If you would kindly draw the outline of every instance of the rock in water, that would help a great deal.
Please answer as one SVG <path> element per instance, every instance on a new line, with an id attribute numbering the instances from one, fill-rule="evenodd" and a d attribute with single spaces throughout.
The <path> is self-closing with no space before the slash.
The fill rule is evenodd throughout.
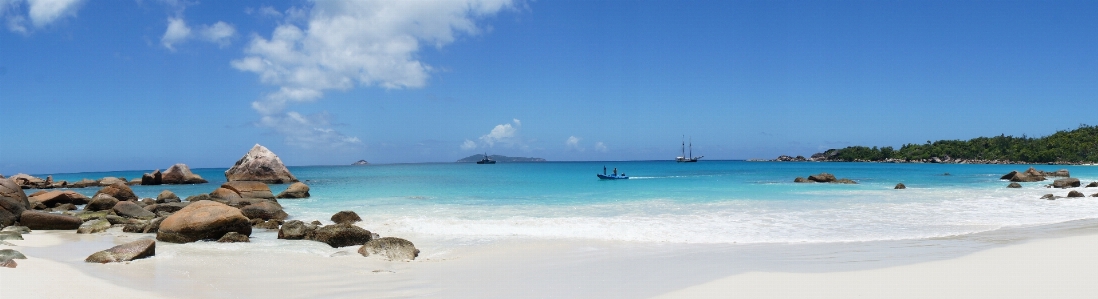
<path id="1" fill-rule="evenodd" d="M 146 238 L 113 247 L 109 249 L 94 253 L 87 258 L 84 262 L 95 263 L 99 263 L 122 262 L 154 256 L 155 254 L 155 240 Z"/>
<path id="2" fill-rule="evenodd" d="M 296 182 L 292 184 L 285 190 L 276 196 L 278 198 L 306 198 L 310 197 L 310 188 L 305 184 L 300 182 Z"/>
<path id="3" fill-rule="evenodd" d="M 360 160 L 358 161 L 351 164 L 352 165 L 368 165 L 369 163 L 365 160 Z"/>
<path id="4" fill-rule="evenodd" d="M 360 227 L 347 223 L 324 226 L 318 229 L 312 234 L 306 237 L 308 239 L 325 243 L 334 248 L 356 245 L 362 245 L 371 240 L 372 233 Z"/>
<path id="5" fill-rule="evenodd" d="M 1081 185 L 1079 179 L 1075 178 L 1065 178 L 1061 179 L 1058 179 L 1053 182 L 1053 187 L 1058 188 L 1063 188 L 1080 187 Z"/>
<path id="6" fill-rule="evenodd" d="M 181 200 L 177 195 L 172 192 L 168 190 L 163 190 L 162 192 L 157 195 L 156 202 L 159 203 L 164 203 L 181 202 Z"/>
<path id="7" fill-rule="evenodd" d="M 245 235 L 250 235 L 252 228 L 248 219 L 237 209 L 224 204 L 213 201 L 198 201 L 190 204 L 160 222 L 156 240 L 175 243 L 185 243 L 210 239 L 215 240 L 220 238 L 229 232 L 235 232 Z"/>
<path id="8" fill-rule="evenodd" d="M 140 198 L 137 197 L 129 186 L 123 183 L 114 183 L 99 190 L 95 195 L 102 194 L 106 194 L 111 196 L 121 201 L 136 201 Z"/>
<path id="9" fill-rule="evenodd" d="M 47 207 L 51 208 L 68 203 L 79 205 L 87 204 L 89 202 L 89 198 L 83 195 L 70 190 L 66 190 L 62 191 L 51 191 L 35 195 L 28 198 L 31 202 L 36 202 L 41 203 Z"/>
<path id="10" fill-rule="evenodd" d="M 21 224 L 33 230 L 74 230 L 79 228 L 84 223 L 79 217 L 60 214 L 55 214 L 29 210 L 25 210 L 21 215 L 20 220 Z"/>
<path id="11" fill-rule="evenodd" d="M 161 177 L 161 182 L 164 184 L 196 184 L 207 183 L 207 180 L 193 173 L 186 164 L 180 163 L 172 166 L 163 172 Z"/>
<path id="12" fill-rule="evenodd" d="M 358 214 L 352 211 L 341 211 L 336 213 L 331 217 L 331 221 L 338 224 L 343 223 L 353 223 L 358 222 L 362 220 Z"/>
<path id="13" fill-rule="evenodd" d="M 0 180 L 0 226 L 9 226 L 18 221 L 22 213 L 30 207 L 31 207 L 28 198 L 22 188 L 12 180 L 8 178 L 4 178 Z"/>
<path id="14" fill-rule="evenodd" d="M 802 177 L 798 177 L 793 181 L 796 183 L 811 183 L 813 182 L 809 180 Z"/>
<path id="15" fill-rule="evenodd" d="M 255 203 L 239 208 L 242 214 L 250 219 L 277 220 L 283 220 L 288 217 L 288 214 L 284 212 L 281 205 L 272 201 L 263 201 Z"/>
<path id="16" fill-rule="evenodd" d="M 816 175 L 812 175 L 808 177 L 808 180 L 816 182 L 820 182 L 822 183 L 835 181 L 836 179 L 837 178 L 833 175 L 828 173 L 821 173 Z"/>
<path id="17" fill-rule="evenodd" d="M 1052 194 L 1046 194 L 1042 196 L 1041 199 L 1054 200 L 1055 200 L 1055 196 Z"/>
<path id="18" fill-rule="evenodd" d="M 236 162 L 234 166 L 225 172 L 226 180 L 230 182 L 237 181 L 256 181 L 260 182 L 278 184 L 298 182 L 298 179 L 292 175 L 279 158 L 272 152 L 261 145 L 256 144 L 249 152 Z"/>
<path id="19" fill-rule="evenodd" d="M 292 220 L 283 224 L 279 230 L 277 238 L 279 239 L 296 240 L 304 239 L 315 231 L 317 227 L 315 224 L 307 224 L 299 220 Z"/>
<path id="20" fill-rule="evenodd" d="M 1078 191 L 1073 190 L 1068 193 L 1067 197 L 1084 197 L 1086 196 L 1082 193 Z"/>
<path id="21" fill-rule="evenodd" d="M 100 193 L 95 195 L 94 197 L 84 208 L 85 211 L 100 211 L 109 210 L 113 208 L 119 201 L 119 200 L 107 194 Z"/>
<path id="22" fill-rule="evenodd" d="M 162 174 L 158 168 L 153 173 L 149 173 L 143 174 L 140 183 L 142 185 L 162 185 Z"/>
<path id="23" fill-rule="evenodd" d="M 1011 188 L 1021 188 L 1022 186 L 1016 182 L 1012 182 L 1006 187 Z"/>
<path id="24" fill-rule="evenodd" d="M 252 198 L 275 199 L 275 197 L 268 185 L 262 182 L 254 181 L 236 181 L 234 182 L 228 182 L 221 185 L 221 188 L 229 189 L 239 195 L 240 198 Z"/>
<path id="25" fill-rule="evenodd" d="M 1088 188 L 1094 187 L 1098 187 L 1098 181 L 1094 181 L 1096 182 L 1092 182 L 1085 186 Z"/>
<path id="26" fill-rule="evenodd" d="M 244 235 L 234 232 L 230 232 L 219 238 L 217 242 L 226 243 L 249 242 L 250 242 L 249 236 Z"/>
<path id="27" fill-rule="evenodd" d="M 399 261 L 404 260 L 414 260 L 418 255 L 420 251 L 414 247 L 413 243 L 404 239 L 392 237 L 383 238 L 371 240 L 365 243 L 358 251 L 362 256 L 379 255 L 391 260 Z"/>
<path id="28" fill-rule="evenodd" d="M 893 188 L 896 189 L 906 189 L 906 187 L 903 183 L 899 183 Z"/>

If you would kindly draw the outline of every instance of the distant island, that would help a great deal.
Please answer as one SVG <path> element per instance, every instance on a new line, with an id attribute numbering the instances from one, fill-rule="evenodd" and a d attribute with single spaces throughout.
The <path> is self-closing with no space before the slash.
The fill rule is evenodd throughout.
<path id="1" fill-rule="evenodd" d="M 358 161 L 351 164 L 352 165 L 368 165 L 369 163 L 365 160 L 360 160 Z"/>
<path id="2" fill-rule="evenodd" d="M 853 146 L 840 149 L 830 149 L 822 153 L 813 154 L 810 158 L 782 156 L 772 161 L 832 161 L 855 162 L 934 163 L 1006 164 L 1033 163 L 1070 164 L 1098 163 L 1098 126 L 1090 126 L 1085 124 L 1074 130 L 1057 132 L 1048 136 L 1035 138 L 1025 136 L 1019 137 L 1001 135 L 994 137 L 980 137 L 967 140 L 942 140 L 920 144 L 906 144 L 897 150 L 890 146 L 880 147 Z"/>
<path id="3" fill-rule="evenodd" d="M 489 158 L 498 162 L 545 162 L 546 160 L 542 158 L 524 157 L 511 157 L 499 155 L 490 155 Z M 468 162 L 470 163 L 479 161 L 484 158 L 484 154 L 476 154 L 458 160 L 455 162 L 462 163 Z"/>

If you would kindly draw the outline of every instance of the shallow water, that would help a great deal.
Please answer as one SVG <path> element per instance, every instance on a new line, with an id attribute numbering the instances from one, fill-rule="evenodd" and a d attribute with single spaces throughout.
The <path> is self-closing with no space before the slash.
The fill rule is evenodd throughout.
<path id="1" fill-rule="evenodd" d="M 670 161 L 506 163 L 491 165 L 460 163 L 289 167 L 294 174 L 311 187 L 312 198 L 279 200 L 293 219 L 327 221 L 332 212 L 354 209 L 365 221 L 360 225 L 383 235 L 435 240 L 442 244 L 477 244 L 515 238 L 548 239 L 578 239 L 693 244 L 741 244 L 902 240 L 937 238 L 1094 218 L 1098 218 L 1098 198 L 1039 200 L 1042 194 L 1066 195 L 1067 190 L 1045 188 L 1051 181 L 1024 184 L 1022 189 L 1009 189 L 999 177 L 1012 170 L 1025 170 L 1030 165 L 981 165 L 711 161 L 677 163 Z M 168 188 L 182 197 L 211 191 L 224 181 L 223 169 L 195 169 L 196 173 L 212 182 L 208 184 L 176 186 L 133 186 L 139 197 L 151 197 Z M 793 183 L 792 179 L 822 172 L 856 180 L 858 185 Z M 1067 169 L 1083 182 L 1098 181 L 1098 166 L 1035 165 L 1040 170 Z M 54 174 L 55 181 L 108 176 L 140 177 L 139 171 L 100 173 Z M 630 180 L 602 181 L 594 177 L 604 166 L 632 176 Z M 1096 188 L 1077 188 L 1088 195 L 1098 192 Z M 894 184 L 903 182 L 907 190 L 892 190 Z M 95 188 L 75 189 L 90 196 Z M 276 194 L 286 185 L 271 185 Z"/>

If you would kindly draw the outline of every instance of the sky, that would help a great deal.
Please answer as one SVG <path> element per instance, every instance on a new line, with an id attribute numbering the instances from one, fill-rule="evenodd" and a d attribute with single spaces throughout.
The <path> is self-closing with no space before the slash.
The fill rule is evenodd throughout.
<path id="1" fill-rule="evenodd" d="M 276 152 L 287 165 L 345 165 L 360 160 L 378 163 L 450 162 L 475 154 L 538 157 L 553 161 L 662 160 L 678 157 L 683 137 L 693 142 L 693 153 L 709 159 L 773 158 L 783 154 L 804 155 L 852 145 L 891 146 L 935 140 L 1007 135 L 1035 137 L 1098 122 L 1094 114 L 1098 93 L 1098 1 L 534 1 L 512 0 L 397 1 L 165 1 L 0 0 L 0 175 L 162 169 L 179 162 L 195 168 L 228 168 L 257 142 Z"/>

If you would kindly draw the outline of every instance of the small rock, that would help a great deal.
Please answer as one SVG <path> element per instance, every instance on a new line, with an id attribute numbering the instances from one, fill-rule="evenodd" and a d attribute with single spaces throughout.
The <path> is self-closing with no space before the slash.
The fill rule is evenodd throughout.
<path id="1" fill-rule="evenodd" d="M 30 233 L 31 231 L 30 229 L 25 226 L 7 226 L 9 227 L 4 227 L 0 232 L 9 232 L 26 233 Z"/>
<path id="2" fill-rule="evenodd" d="M 17 263 L 12 259 L 0 259 L 0 267 L 7 268 L 15 268 L 17 267 Z"/>
<path id="3" fill-rule="evenodd" d="M 83 223 L 84 222 L 94 219 L 105 219 L 110 213 L 110 211 L 98 211 L 92 212 L 86 211 L 83 211 L 72 214 L 80 219 Z"/>
<path id="4" fill-rule="evenodd" d="M 906 189 L 906 187 L 903 183 L 899 183 L 893 188 L 896 189 Z"/>
<path id="5" fill-rule="evenodd" d="M 1081 185 L 1080 180 L 1076 178 L 1065 178 L 1061 179 L 1058 179 L 1053 182 L 1052 186 L 1056 188 L 1065 188 L 1080 187 Z"/>
<path id="6" fill-rule="evenodd" d="M 820 174 L 808 176 L 808 180 L 815 182 L 819 182 L 823 183 L 835 181 L 836 179 L 837 178 L 833 175 L 828 173 L 820 173 Z"/>
<path id="7" fill-rule="evenodd" d="M 11 259 L 27 259 L 27 257 L 18 251 L 11 249 L 0 249 L 0 260 Z"/>
<path id="8" fill-rule="evenodd" d="M 809 180 L 802 177 L 798 177 L 793 181 L 796 183 L 810 183 L 813 182 Z"/>
<path id="9" fill-rule="evenodd" d="M 109 249 L 94 253 L 87 258 L 84 262 L 95 263 L 100 263 L 121 262 L 155 256 L 155 248 L 156 242 L 152 239 L 141 239 L 132 242 L 116 246 Z"/>
<path id="10" fill-rule="evenodd" d="M 1088 188 L 1094 187 L 1098 187 L 1098 181 L 1093 181 L 1095 182 L 1092 182 L 1085 186 Z"/>
<path id="11" fill-rule="evenodd" d="M 21 233 L 15 232 L 0 232 L 0 240 L 24 240 Z"/>
<path id="12" fill-rule="evenodd" d="M 846 184 L 857 184 L 857 182 L 847 178 L 843 178 L 836 180 L 831 182 L 831 183 Z"/>
<path id="13" fill-rule="evenodd" d="M 1073 190 L 1068 193 L 1067 197 L 1071 198 L 1074 197 L 1084 197 L 1086 196 L 1082 193 L 1078 191 Z"/>
<path id="14" fill-rule="evenodd" d="M 270 220 L 264 221 L 261 219 L 253 219 L 253 227 L 255 228 L 268 229 L 272 230 L 279 229 L 282 221 L 276 220 Z"/>
<path id="15" fill-rule="evenodd" d="M 299 182 L 295 182 L 289 186 L 282 192 L 275 197 L 280 198 L 306 198 L 310 197 L 310 189 L 306 184 Z"/>
<path id="16" fill-rule="evenodd" d="M 95 195 L 92 199 L 84 208 L 85 211 L 103 211 L 111 209 L 120 201 L 110 195 L 101 193 Z"/>
<path id="17" fill-rule="evenodd" d="M 361 245 L 371 240 L 372 236 L 371 232 L 355 225 L 347 223 L 329 225 L 319 228 L 312 234 L 306 237 L 307 239 L 320 242 L 325 243 L 334 248 L 356 245 Z"/>
<path id="18" fill-rule="evenodd" d="M 313 224 L 307 224 L 299 220 L 291 220 L 283 224 L 279 230 L 277 238 L 279 239 L 296 240 L 304 239 L 315 231 L 318 225 Z"/>
<path id="19" fill-rule="evenodd" d="M 152 212 L 146 210 L 137 204 L 132 202 L 126 201 L 120 201 L 114 206 L 112 210 L 117 214 L 124 217 L 130 218 L 143 219 L 148 220 L 156 217 L 156 214 Z"/>
<path id="20" fill-rule="evenodd" d="M 111 227 L 111 223 L 109 221 L 101 219 L 91 220 L 84 223 L 77 229 L 77 234 L 88 234 L 97 233 L 105 231 Z"/>
<path id="21" fill-rule="evenodd" d="M 199 195 L 188 196 L 186 199 L 187 202 L 192 202 L 203 201 L 212 200 L 212 198 L 207 194 L 197 194 Z"/>
<path id="22" fill-rule="evenodd" d="M 121 201 L 128 201 L 132 200 L 135 201 L 139 199 L 134 193 L 131 188 L 124 183 L 118 182 L 104 187 L 97 192 L 96 195 L 101 194 L 106 194 L 111 196 Z"/>
<path id="23" fill-rule="evenodd" d="M 288 217 L 288 214 L 284 212 L 282 207 L 278 203 L 264 200 L 264 201 L 248 205 L 240 209 L 241 213 L 250 219 L 279 220 L 283 220 Z"/>
<path id="24" fill-rule="evenodd" d="M 249 242 L 249 236 L 237 233 L 238 232 L 228 232 L 220 238 L 217 242 L 226 243 Z"/>
<path id="25" fill-rule="evenodd" d="M 369 241 L 359 248 L 358 253 L 365 257 L 372 254 L 381 256 L 391 261 L 414 260 L 421 251 L 415 248 L 413 243 L 404 239 L 392 237 L 386 237 Z"/>
<path id="26" fill-rule="evenodd" d="M 142 232 L 145 233 L 158 233 L 159 228 L 160 224 L 166 217 L 159 217 L 151 220 L 148 223 L 144 228 Z"/>
<path id="27" fill-rule="evenodd" d="M 346 211 L 341 211 L 336 213 L 331 217 L 331 221 L 337 224 L 344 223 L 353 223 L 358 222 L 362 220 L 358 214 L 353 211 L 349 211 L 345 210 Z"/>
<path id="28" fill-rule="evenodd" d="M 1052 194 L 1046 194 L 1042 196 L 1041 199 L 1054 200 L 1055 200 L 1055 196 Z"/>
<path id="29" fill-rule="evenodd" d="M 146 223 L 135 223 L 131 224 L 125 224 L 123 227 L 123 232 L 130 233 L 143 233 L 148 224 Z"/>
<path id="30" fill-rule="evenodd" d="M 1022 187 L 1019 183 L 1015 182 L 1011 182 L 1007 187 L 1008 188 L 1020 188 Z"/>

